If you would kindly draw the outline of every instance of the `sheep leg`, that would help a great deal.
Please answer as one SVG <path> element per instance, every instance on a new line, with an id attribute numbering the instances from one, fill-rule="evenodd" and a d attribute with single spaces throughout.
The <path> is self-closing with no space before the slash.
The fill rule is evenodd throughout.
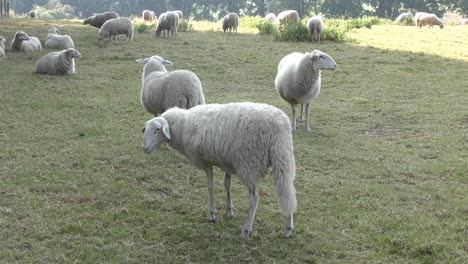
<path id="1" fill-rule="evenodd" d="M 310 110 L 309 112 L 310 107 L 310 103 L 308 103 L 307 102 L 305 111 L 306 117 L 306 130 L 309 134 L 311 131 L 311 130 L 309 122 L 309 118 Z"/>
<path id="2" fill-rule="evenodd" d="M 243 230 L 241 236 L 243 240 L 246 240 L 249 236 L 252 230 L 253 221 L 254 219 L 257 207 L 260 197 L 258 192 L 257 191 L 255 186 L 251 187 L 253 188 L 249 188 L 249 209 L 246 221 L 244 225 Z"/>
<path id="3" fill-rule="evenodd" d="M 224 184 L 227 195 L 226 215 L 228 218 L 233 216 L 234 214 L 233 209 L 233 205 L 231 197 L 231 174 L 227 173 L 225 173 Z"/>
<path id="4" fill-rule="evenodd" d="M 215 222 L 216 220 L 216 211 L 214 197 L 214 182 L 213 173 L 213 169 L 211 166 L 206 169 L 206 171 L 208 182 L 209 202 L 208 216 L 207 214 L 208 220 L 210 222 Z"/>
<path id="5" fill-rule="evenodd" d="M 291 104 L 292 116 L 291 123 L 291 127 L 294 132 L 296 129 L 296 116 L 295 105 L 293 104 Z"/>
<path id="6" fill-rule="evenodd" d="M 289 238 L 291 235 L 292 231 L 294 227 L 293 220 L 293 214 L 289 214 L 291 215 L 286 216 L 286 224 L 284 233 L 285 237 L 285 238 Z"/>
<path id="7" fill-rule="evenodd" d="M 299 122 L 303 122 L 303 104 L 301 104 L 300 116 L 299 121 Z"/>

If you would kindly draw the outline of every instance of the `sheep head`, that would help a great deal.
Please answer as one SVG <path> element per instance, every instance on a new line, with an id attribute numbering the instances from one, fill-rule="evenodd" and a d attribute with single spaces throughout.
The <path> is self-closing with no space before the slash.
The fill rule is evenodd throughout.
<path id="1" fill-rule="evenodd" d="M 15 39 L 22 41 L 27 40 L 29 40 L 29 36 L 24 32 L 20 31 L 19 33 L 18 31 L 15 35 Z"/>
<path id="2" fill-rule="evenodd" d="M 73 48 L 68 48 L 66 51 L 67 56 L 72 57 L 70 58 L 75 58 L 79 59 L 81 56 L 82 55 L 78 52 L 79 51 Z"/>
<path id="3" fill-rule="evenodd" d="M 315 50 L 310 53 L 306 53 L 312 61 L 312 66 L 315 71 L 322 70 L 332 70 L 332 71 L 336 70 L 337 66 L 336 62 L 332 59 L 332 57 L 325 53 L 319 50 Z"/>
<path id="4" fill-rule="evenodd" d="M 167 120 L 162 117 L 156 117 L 146 122 L 145 126 L 142 131 L 144 133 L 143 144 L 143 148 L 145 152 L 149 154 L 153 153 L 156 148 L 160 145 L 165 142 L 169 141 L 171 139 L 171 135 L 169 126 Z"/>

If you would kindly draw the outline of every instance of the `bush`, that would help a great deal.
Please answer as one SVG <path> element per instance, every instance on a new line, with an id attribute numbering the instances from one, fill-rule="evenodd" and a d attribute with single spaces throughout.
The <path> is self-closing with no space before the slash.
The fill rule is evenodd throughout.
<path id="1" fill-rule="evenodd" d="M 32 11 L 36 12 L 36 14 L 37 18 L 46 19 L 70 19 L 75 18 L 74 11 L 72 7 L 68 5 L 60 5 L 56 6 L 52 9 L 47 9 L 44 7 L 38 6 L 34 6 L 32 10 Z"/>
<path id="2" fill-rule="evenodd" d="M 279 26 L 279 30 L 274 32 L 273 35 L 274 39 L 278 41 L 305 41 L 310 40 L 310 35 L 308 31 L 306 26 L 300 22 L 298 23 L 292 23 L 284 24 Z"/>
<path id="3" fill-rule="evenodd" d="M 413 17 L 407 17 L 401 21 L 400 24 L 408 26 L 412 26 L 416 24 L 415 23 L 413 19 Z"/>
<path id="4" fill-rule="evenodd" d="M 251 16 L 242 16 L 244 17 L 240 17 L 239 26 L 239 27 L 244 28 L 258 28 L 258 25 L 265 21 L 262 17 L 258 16 L 253 17 Z"/>
<path id="5" fill-rule="evenodd" d="M 191 31 L 193 30 L 193 26 L 190 20 L 189 20 L 182 18 L 183 19 L 179 20 L 179 24 L 178 31 L 182 32 L 186 32 Z"/>
<path id="6" fill-rule="evenodd" d="M 337 42 L 344 42 L 351 41 L 351 39 L 347 37 L 347 33 L 349 32 L 349 28 L 347 27 L 345 23 L 331 23 L 326 26 L 321 34 L 321 40 L 325 40 Z"/>
<path id="7" fill-rule="evenodd" d="M 259 31 L 260 34 L 263 35 L 272 35 L 278 31 L 277 27 L 273 24 L 265 20 L 261 20 L 256 26 Z"/>
<path id="8" fill-rule="evenodd" d="M 142 33 L 149 32 L 151 31 L 152 25 L 150 25 L 145 22 L 140 23 L 136 22 L 138 23 L 132 23 L 134 24 L 134 28 L 138 33 Z"/>

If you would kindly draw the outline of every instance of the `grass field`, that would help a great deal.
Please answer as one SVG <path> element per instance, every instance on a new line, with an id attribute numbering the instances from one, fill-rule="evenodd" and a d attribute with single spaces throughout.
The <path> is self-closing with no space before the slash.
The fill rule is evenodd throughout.
<path id="1" fill-rule="evenodd" d="M 205 25 L 208 30 L 198 30 L 194 21 L 195 32 L 180 32 L 176 40 L 155 39 L 152 33 L 136 34 L 132 45 L 126 45 L 122 39 L 102 49 L 96 47 L 96 29 L 82 25 L 79 21 L 59 21 L 11 19 L 0 21 L 0 33 L 7 37 L 7 47 L 15 32 L 20 29 L 44 41 L 48 27 L 55 26 L 73 38 L 82 58 L 76 62 L 77 73 L 71 76 L 55 77 L 35 74 L 35 62 L 48 51 L 37 54 L 17 54 L 7 51 L 7 58 L 0 61 L 0 263 L 468 263 L 468 48 L 468 27 L 447 26 L 444 30 L 387 25 L 353 31 L 350 36 L 356 40 L 354 44 L 322 42 L 322 44 L 273 42 L 271 38 L 253 34 L 251 28 L 229 36 L 217 30 L 216 25 Z M 322 93 L 311 105 L 311 134 L 304 132 L 304 124 L 300 123 L 294 136 L 298 206 L 292 239 L 282 238 L 283 222 L 272 189 L 271 177 L 267 176 L 261 186 L 262 194 L 250 239 L 242 243 L 240 236 L 248 205 L 248 193 L 238 180 L 233 181 L 234 219 L 222 218 L 225 200 L 222 172 L 215 169 L 215 191 L 218 213 L 218 223 L 208 223 L 206 219 L 208 196 L 205 174 L 166 146 L 150 157 L 142 151 L 141 129 L 150 116 L 139 103 L 142 65 L 135 63 L 135 59 L 158 54 L 174 62 L 172 69 L 191 69 L 201 78 L 207 103 L 250 101 L 272 104 L 291 115 L 289 105 L 277 96 L 274 86 L 277 64 L 283 56 L 295 51 L 303 52 L 319 49 L 331 55 L 339 65 L 336 72 L 322 72 Z"/>

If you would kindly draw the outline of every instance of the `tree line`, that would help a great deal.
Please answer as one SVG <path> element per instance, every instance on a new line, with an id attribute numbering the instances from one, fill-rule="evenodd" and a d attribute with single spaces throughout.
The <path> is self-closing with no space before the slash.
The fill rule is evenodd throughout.
<path id="1" fill-rule="evenodd" d="M 468 0 L 462 0 L 124 0 L 120 1 L 112 0 L 22 0 L 11 0 L 10 7 L 18 14 L 28 13 L 36 5 L 44 6 L 67 5 L 71 6 L 77 15 L 88 16 L 93 14 L 110 10 L 116 11 L 123 16 L 138 15 L 145 9 L 152 10 L 159 14 L 168 10 L 183 10 L 184 16 L 199 20 L 215 20 L 230 12 L 235 12 L 241 15 L 264 16 L 270 12 L 277 14 L 282 11 L 289 9 L 297 10 L 301 17 L 318 14 L 333 18 L 349 18 L 365 16 L 376 16 L 384 18 L 393 18 L 404 12 L 412 12 L 419 11 L 435 13 L 440 16 L 449 11 L 456 11 L 468 15 Z"/>

